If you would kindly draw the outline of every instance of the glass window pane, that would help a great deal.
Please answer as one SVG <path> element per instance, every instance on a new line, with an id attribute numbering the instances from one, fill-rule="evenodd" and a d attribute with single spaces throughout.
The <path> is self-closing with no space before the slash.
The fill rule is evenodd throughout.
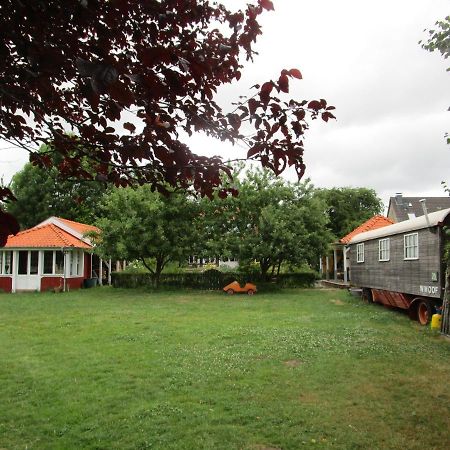
<path id="1" fill-rule="evenodd" d="M 30 254 L 30 274 L 38 274 L 38 268 L 39 252 L 37 251 L 31 251 Z"/>
<path id="2" fill-rule="evenodd" d="M 63 274 L 64 272 L 64 255 L 62 252 L 58 251 L 56 252 L 55 269 L 55 274 Z"/>
<path id="3" fill-rule="evenodd" d="M 28 272 L 28 251 L 19 251 L 19 255 L 18 274 L 21 275 L 26 275 Z"/>
<path id="4" fill-rule="evenodd" d="M 10 274 L 12 273 L 13 253 L 12 251 L 7 251 L 5 252 L 4 253 L 4 274 Z"/>
<path id="5" fill-rule="evenodd" d="M 74 276 L 77 275 L 77 270 L 76 272 L 77 266 L 77 261 L 78 255 L 76 251 L 73 251 L 70 255 L 71 260 L 70 269 L 70 275 Z"/>
<path id="6" fill-rule="evenodd" d="M 43 273 L 46 274 L 53 274 L 53 256 L 54 252 L 52 251 L 44 251 L 44 264 Z"/>

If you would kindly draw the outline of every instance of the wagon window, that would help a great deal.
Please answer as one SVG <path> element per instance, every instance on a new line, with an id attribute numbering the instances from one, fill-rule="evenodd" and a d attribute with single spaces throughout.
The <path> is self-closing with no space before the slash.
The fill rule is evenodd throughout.
<path id="1" fill-rule="evenodd" d="M 419 259 L 418 248 L 418 233 L 411 233 L 413 234 L 408 234 L 404 236 L 404 259 L 407 260 Z"/>
<path id="2" fill-rule="evenodd" d="M 357 252 L 357 262 L 359 263 L 363 263 L 364 261 L 364 243 L 359 243 L 361 244 L 357 244 L 356 248 Z"/>
<path id="3" fill-rule="evenodd" d="M 380 239 L 379 242 L 379 261 L 389 261 L 390 259 L 390 240 L 391 239 L 388 238 L 384 239 Z"/>

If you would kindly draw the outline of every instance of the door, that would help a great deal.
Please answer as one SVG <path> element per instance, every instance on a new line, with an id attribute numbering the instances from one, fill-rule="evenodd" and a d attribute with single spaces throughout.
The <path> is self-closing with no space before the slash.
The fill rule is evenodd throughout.
<path id="1" fill-rule="evenodd" d="M 40 290 L 39 260 L 39 251 L 25 250 L 21 250 L 17 252 L 18 256 L 17 261 L 17 269 L 15 283 L 15 291 L 33 291 Z"/>

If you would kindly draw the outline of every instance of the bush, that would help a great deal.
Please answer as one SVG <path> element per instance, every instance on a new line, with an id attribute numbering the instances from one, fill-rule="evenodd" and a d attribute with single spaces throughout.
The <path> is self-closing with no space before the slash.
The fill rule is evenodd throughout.
<path id="1" fill-rule="evenodd" d="M 301 273 L 286 273 L 280 274 L 270 282 L 263 279 L 260 274 L 250 274 L 231 272 L 222 272 L 215 269 L 211 269 L 203 272 L 192 272 L 161 274 L 160 279 L 160 287 L 186 288 L 210 290 L 219 290 L 236 279 L 241 285 L 247 282 L 251 282 L 257 285 L 260 290 L 266 290 L 278 288 L 311 287 L 317 278 L 316 274 L 310 271 Z M 114 287 L 127 288 L 147 287 L 156 288 L 156 281 L 154 275 L 147 273 L 112 272 L 112 283 Z"/>

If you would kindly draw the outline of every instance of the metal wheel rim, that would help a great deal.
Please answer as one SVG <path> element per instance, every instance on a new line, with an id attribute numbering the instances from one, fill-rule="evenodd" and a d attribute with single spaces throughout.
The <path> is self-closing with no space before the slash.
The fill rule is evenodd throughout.
<path id="1" fill-rule="evenodd" d="M 428 323 L 429 317 L 428 309 L 426 304 L 425 303 L 421 303 L 418 308 L 418 315 L 419 323 L 423 325 L 425 325 Z"/>

